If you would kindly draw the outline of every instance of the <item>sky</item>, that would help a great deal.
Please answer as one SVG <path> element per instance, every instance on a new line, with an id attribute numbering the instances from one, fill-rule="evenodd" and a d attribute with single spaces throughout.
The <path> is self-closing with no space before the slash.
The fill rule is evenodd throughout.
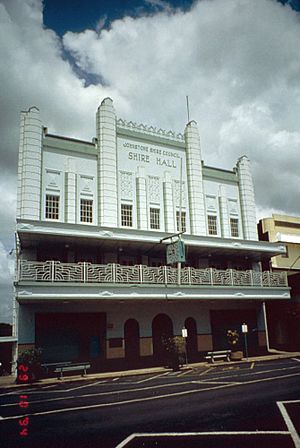
<path id="1" fill-rule="evenodd" d="M 0 322 L 10 322 L 12 317 L 12 283 L 14 267 L 14 236 L 16 205 L 16 181 L 20 111 L 35 105 L 40 108 L 43 124 L 52 133 L 91 141 L 95 134 L 95 112 L 102 99 L 109 95 L 113 100 L 118 117 L 179 132 L 183 132 L 187 119 L 185 95 L 189 95 L 190 117 L 198 122 L 201 141 L 202 156 L 206 165 L 232 170 L 240 156 L 246 154 L 251 162 L 256 197 L 257 219 L 279 213 L 299 216 L 300 162 L 300 0 L 294 0 L 122 0 L 0 0 L 0 210 Z"/>

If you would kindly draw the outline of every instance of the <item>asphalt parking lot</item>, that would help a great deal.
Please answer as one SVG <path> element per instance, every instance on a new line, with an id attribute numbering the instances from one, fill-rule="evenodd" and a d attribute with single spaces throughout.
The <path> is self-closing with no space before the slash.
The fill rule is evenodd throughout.
<path id="1" fill-rule="evenodd" d="M 196 367 L 176 372 L 169 371 L 122 377 L 114 377 L 73 382 L 60 382 L 0 390 L 0 427 L 1 447 L 35 446 L 76 447 L 105 447 L 109 448 L 162 447 L 198 447 L 261 447 L 300 448 L 300 380 L 300 359 L 296 358 L 263 362 L 254 362 L 232 365 L 221 365 Z"/>

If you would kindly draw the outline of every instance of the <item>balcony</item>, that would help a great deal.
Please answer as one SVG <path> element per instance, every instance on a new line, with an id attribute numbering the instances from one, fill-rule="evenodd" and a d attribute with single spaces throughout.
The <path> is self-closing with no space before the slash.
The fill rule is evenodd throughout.
<path id="1" fill-rule="evenodd" d="M 271 272 L 267 271 L 261 272 L 250 270 L 243 271 L 231 269 L 221 270 L 210 268 L 198 269 L 190 267 L 183 268 L 178 272 L 177 268 L 167 266 L 155 267 L 149 267 L 144 265 L 126 266 L 115 264 L 94 264 L 86 262 L 78 263 L 63 263 L 56 261 L 37 262 L 33 261 L 19 260 L 16 278 L 17 282 L 79 283 L 83 284 L 142 285 L 148 286 L 159 285 L 176 285 L 196 287 L 206 286 L 241 287 L 276 288 L 288 288 L 287 276 L 285 272 Z"/>

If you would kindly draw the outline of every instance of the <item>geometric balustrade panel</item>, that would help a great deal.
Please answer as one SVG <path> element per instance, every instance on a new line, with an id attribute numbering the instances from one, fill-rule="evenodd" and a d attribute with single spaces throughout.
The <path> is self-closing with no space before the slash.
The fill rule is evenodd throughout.
<path id="1" fill-rule="evenodd" d="M 178 284 L 178 272 L 177 268 L 167 266 L 155 267 L 151 267 L 143 265 L 127 266 L 112 263 L 103 265 L 84 262 L 80 263 L 63 263 L 56 261 L 37 262 L 20 260 L 18 266 L 18 281 L 70 282 L 91 283 L 147 284 L 149 285 L 158 284 L 165 284 L 174 285 Z M 287 280 L 287 276 L 285 272 L 271 272 L 267 271 L 263 272 L 249 270 L 241 271 L 232 269 L 220 270 L 213 268 L 195 269 L 197 268 L 186 267 L 181 269 L 180 282 L 181 285 L 199 286 L 203 285 L 224 286 L 242 286 L 284 287 L 288 286 Z"/>

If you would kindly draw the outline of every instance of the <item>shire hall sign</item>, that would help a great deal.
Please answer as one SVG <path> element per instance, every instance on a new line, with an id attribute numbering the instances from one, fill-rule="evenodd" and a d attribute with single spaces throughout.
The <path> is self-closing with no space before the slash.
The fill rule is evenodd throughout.
<path id="1" fill-rule="evenodd" d="M 118 141 L 118 153 L 119 167 L 131 169 L 141 165 L 145 167 L 147 172 L 147 165 L 153 174 L 153 168 L 161 174 L 167 169 L 172 169 L 172 171 L 180 173 L 180 160 L 182 160 L 182 166 L 185 167 L 185 151 L 172 148 L 173 149 L 166 148 L 166 146 L 160 145 L 143 145 L 127 139 L 119 138 Z"/>

